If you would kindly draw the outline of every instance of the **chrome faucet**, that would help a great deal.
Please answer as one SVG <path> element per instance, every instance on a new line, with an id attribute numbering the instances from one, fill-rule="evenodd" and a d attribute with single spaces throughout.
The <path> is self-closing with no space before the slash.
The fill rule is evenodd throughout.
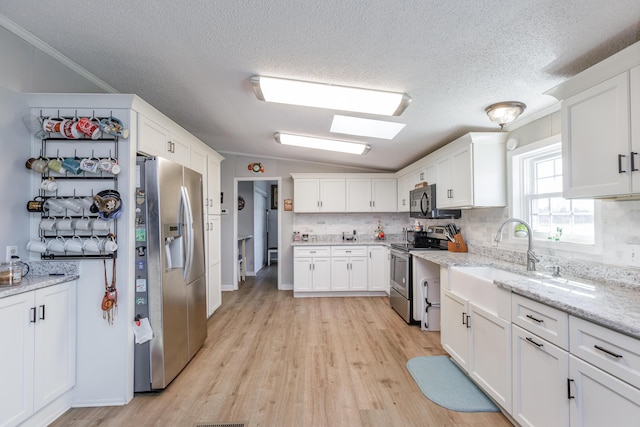
<path id="1" fill-rule="evenodd" d="M 527 265 L 527 271 L 536 271 L 535 263 L 539 261 L 539 258 L 537 258 L 533 249 L 532 232 L 531 228 L 529 224 L 523 220 L 515 218 L 508 218 L 499 228 L 495 240 L 496 244 L 497 243 L 501 242 L 503 229 L 506 224 L 513 222 L 523 224 L 527 230 L 528 236 Z"/>

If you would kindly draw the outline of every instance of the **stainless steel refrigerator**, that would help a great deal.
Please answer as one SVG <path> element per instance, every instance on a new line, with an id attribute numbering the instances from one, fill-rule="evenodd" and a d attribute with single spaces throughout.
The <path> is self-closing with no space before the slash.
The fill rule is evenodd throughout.
<path id="1" fill-rule="evenodd" d="M 206 294 L 202 194 L 202 177 L 199 173 L 163 158 L 138 157 L 136 171 L 136 263 L 135 292 L 136 318 L 148 318 L 153 332 L 153 339 L 144 343 L 135 345 L 134 391 L 139 392 L 163 389 L 175 378 L 194 356 L 206 338 Z"/>

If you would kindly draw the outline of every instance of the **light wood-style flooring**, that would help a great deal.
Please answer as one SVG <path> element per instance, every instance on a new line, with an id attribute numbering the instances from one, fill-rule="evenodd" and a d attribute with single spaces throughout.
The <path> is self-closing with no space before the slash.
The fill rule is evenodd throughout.
<path id="1" fill-rule="evenodd" d="M 415 356 L 444 354 L 438 332 L 425 333 L 416 326 L 409 326 L 390 308 L 387 297 L 313 298 L 292 298 L 292 291 L 277 291 L 275 275 L 276 267 L 264 268 L 256 278 L 248 278 L 238 292 L 223 292 L 223 304 L 208 321 L 208 337 L 202 349 L 180 375 L 161 393 L 139 394 L 127 405 L 119 407 L 85 408 L 72 409 L 56 421 L 52 426 L 191 426 L 195 424 L 245 422 L 247 426 L 333 426 L 471 426 L 478 427 L 511 426 L 510 422 L 500 413 L 463 413 L 450 411 L 430 402 L 420 391 L 405 367 L 406 362 Z"/>

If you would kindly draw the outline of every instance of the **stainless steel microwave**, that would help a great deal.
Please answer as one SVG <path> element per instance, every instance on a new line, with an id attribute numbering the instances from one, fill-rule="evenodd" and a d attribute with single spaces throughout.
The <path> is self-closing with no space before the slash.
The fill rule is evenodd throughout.
<path id="1" fill-rule="evenodd" d="M 431 184 L 418 189 L 415 189 L 410 192 L 410 218 L 433 219 L 456 219 L 461 217 L 461 210 L 457 209 L 437 209 L 436 190 L 436 184 Z"/>

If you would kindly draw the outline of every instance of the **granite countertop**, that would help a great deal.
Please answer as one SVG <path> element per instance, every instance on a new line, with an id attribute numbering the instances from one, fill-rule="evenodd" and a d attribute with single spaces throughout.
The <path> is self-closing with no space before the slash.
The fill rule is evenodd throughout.
<path id="1" fill-rule="evenodd" d="M 395 239 L 383 240 L 351 240 L 351 241 L 339 239 L 331 240 L 303 241 L 292 241 L 291 245 L 294 246 L 352 246 L 357 245 L 364 246 L 385 245 L 389 245 L 392 243 L 403 243 L 403 241 Z"/>
<path id="2" fill-rule="evenodd" d="M 565 276 L 555 278 L 546 272 L 527 272 L 525 266 L 495 259 L 477 254 L 448 252 L 449 251 L 414 251 L 412 255 L 447 267 L 462 266 L 490 266 L 522 275 L 522 279 L 497 280 L 493 282 L 498 286 L 531 299 L 559 309 L 570 314 L 593 322 L 640 340 L 640 285 L 615 279 L 590 280 Z"/>
<path id="3" fill-rule="evenodd" d="M 80 277 L 78 274 L 48 275 L 30 275 L 22 279 L 20 285 L 10 286 L 0 286 L 0 298 L 8 297 L 9 296 L 31 291 L 42 288 L 74 280 Z"/>

